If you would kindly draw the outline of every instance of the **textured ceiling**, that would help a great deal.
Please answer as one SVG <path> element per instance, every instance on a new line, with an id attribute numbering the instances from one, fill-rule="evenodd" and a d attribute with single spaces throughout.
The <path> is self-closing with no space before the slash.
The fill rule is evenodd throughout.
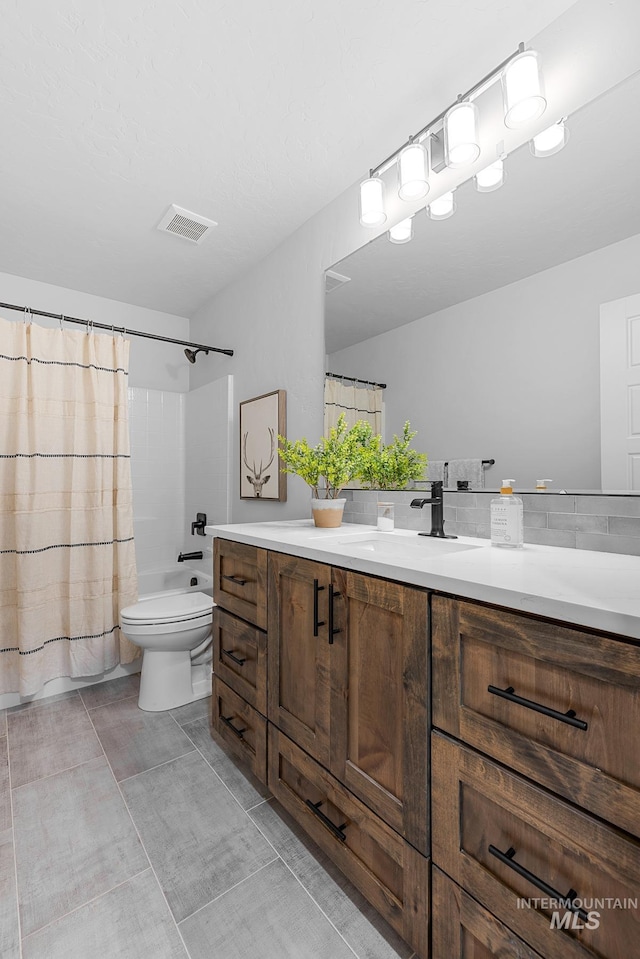
<path id="1" fill-rule="evenodd" d="M 90 4 L 79 0 L 4 0 L 0 41 L 0 270 L 181 315 L 190 315 L 208 298 L 266 254 L 403 140 L 408 130 L 417 127 L 514 49 L 573 4 L 559 0 L 292 0 L 135 0 L 101 0 Z M 155 226 L 171 202 L 219 222 L 212 236 L 200 247 L 156 231 Z"/>
<path id="2" fill-rule="evenodd" d="M 386 233 L 334 266 L 335 270 L 351 280 L 326 296 L 326 350 L 330 354 L 376 335 L 513 282 L 640 232 L 640 125 L 637 120 L 640 97 L 640 74 L 635 75 L 568 118 L 569 140 L 562 152 L 546 158 L 534 158 L 526 145 L 506 159 L 507 180 L 499 191 L 480 195 L 469 181 L 457 191 L 457 212 L 446 221 L 430 221 L 423 210 L 414 215 L 414 240 L 401 246 L 389 243 Z"/>

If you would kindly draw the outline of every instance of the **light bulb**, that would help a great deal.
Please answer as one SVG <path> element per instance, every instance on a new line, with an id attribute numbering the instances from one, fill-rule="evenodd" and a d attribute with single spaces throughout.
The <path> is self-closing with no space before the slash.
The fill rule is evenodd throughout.
<path id="1" fill-rule="evenodd" d="M 455 203 L 454 192 L 453 190 L 442 195 L 430 203 L 427 207 L 427 213 L 430 218 L 436 220 L 442 220 L 451 216 L 455 211 Z"/>
<path id="2" fill-rule="evenodd" d="M 452 168 L 460 168 L 468 165 L 476 160 L 480 153 L 477 129 L 478 113 L 476 105 L 469 101 L 456 103 L 446 114 L 444 120 L 446 165 Z"/>
<path id="3" fill-rule="evenodd" d="M 477 191 L 483 193 L 491 192 L 499 188 L 503 185 L 505 179 L 504 162 L 502 159 L 498 159 L 474 175 L 474 180 Z"/>
<path id="4" fill-rule="evenodd" d="M 409 242 L 413 237 L 413 217 L 408 217 L 398 223 L 389 230 L 389 239 L 392 243 L 399 244 Z"/>
<path id="5" fill-rule="evenodd" d="M 517 55 L 506 67 L 502 76 L 502 84 L 505 115 L 504 124 L 510 128 L 517 128 L 527 124 L 542 115 L 547 105 L 543 92 L 537 53 L 531 50 Z"/>
<path id="6" fill-rule="evenodd" d="M 383 224 L 387 218 L 384 208 L 384 185 L 382 180 L 378 177 L 370 177 L 362 182 L 360 186 L 360 223 L 366 227 L 376 227 Z"/>
<path id="7" fill-rule="evenodd" d="M 550 156 L 558 152 L 565 146 L 568 139 L 568 130 L 565 126 L 564 118 L 559 121 L 535 136 L 530 143 L 530 149 L 534 156 L 541 157 L 545 157 Z"/>
<path id="8" fill-rule="evenodd" d="M 428 158 L 427 151 L 424 145 L 420 143 L 411 143 L 401 151 L 398 157 L 398 170 L 399 186 L 398 193 L 401 199 L 407 201 L 421 198 L 427 195 L 430 186 L 427 181 L 428 171 Z"/>

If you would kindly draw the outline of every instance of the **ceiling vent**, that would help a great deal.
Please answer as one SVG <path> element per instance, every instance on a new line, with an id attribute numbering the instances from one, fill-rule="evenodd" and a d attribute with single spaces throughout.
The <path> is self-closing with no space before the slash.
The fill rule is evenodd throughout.
<path id="1" fill-rule="evenodd" d="M 213 228 L 217 226 L 216 222 L 172 204 L 158 225 L 158 230 L 176 235 L 198 244 L 203 242 L 211 232 Z"/>
<path id="2" fill-rule="evenodd" d="M 345 283 L 349 282 L 351 278 L 340 274 L 332 270 L 325 270 L 325 293 L 327 294 L 333 291 Z"/>

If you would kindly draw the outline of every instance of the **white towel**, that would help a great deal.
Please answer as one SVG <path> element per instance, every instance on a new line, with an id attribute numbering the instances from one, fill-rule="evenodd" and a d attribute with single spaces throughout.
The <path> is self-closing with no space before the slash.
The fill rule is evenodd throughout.
<path id="1" fill-rule="evenodd" d="M 429 460 L 427 470 L 428 481 L 444 481 L 444 475 L 445 461 L 435 461 Z"/>
<path id="2" fill-rule="evenodd" d="M 449 488 L 455 488 L 458 481 L 468 481 L 470 490 L 484 489 L 484 470 L 481 459 L 454 459 L 448 461 L 448 480 L 447 484 Z"/>

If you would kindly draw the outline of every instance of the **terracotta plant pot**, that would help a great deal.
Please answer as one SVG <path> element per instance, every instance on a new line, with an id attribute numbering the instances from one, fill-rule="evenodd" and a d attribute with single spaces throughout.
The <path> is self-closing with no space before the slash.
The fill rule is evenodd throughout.
<path id="1" fill-rule="evenodd" d="M 312 513 L 314 521 L 316 527 L 329 528 L 335 528 L 341 525 L 346 498 L 330 499 L 318 499 L 312 498 Z"/>

